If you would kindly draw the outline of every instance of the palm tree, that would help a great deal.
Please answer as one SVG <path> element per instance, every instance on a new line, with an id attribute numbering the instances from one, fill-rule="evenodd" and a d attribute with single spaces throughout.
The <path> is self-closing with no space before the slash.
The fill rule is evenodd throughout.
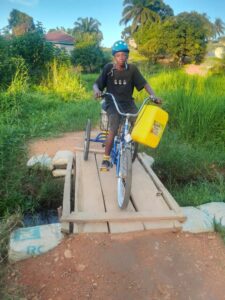
<path id="1" fill-rule="evenodd" d="M 161 0 L 124 0 L 123 3 L 124 8 L 122 14 L 122 18 L 120 22 L 120 26 L 122 24 L 126 25 L 130 22 L 132 23 L 131 27 L 131 31 L 132 33 L 136 31 L 140 25 L 145 23 L 148 20 L 155 22 L 168 16 L 172 16 L 173 14 L 173 10 Z"/>
<path id="2" fill-rule="evenodd" d="M 100 25 L 101 27 L 101 23 L 97 20 L 91 17 L 92 18 L 85 17 L 87 18 L 78 18 L 76 22 L 74 22 L 75 27 L 74 27 L 73 31 L 73 35 L 78 39 L 84 37 L 84 35 L 87 36 L 96 36 L 96 37 L 99 42 L 103 39 L 103 35 L 99 28 Z"/>
<path id="3" fill-rule="evenodd" d="M 223 34 L 224 34 L 225 29 L 225 25 L 223 21 L 219 18 L 216 18 L 214 24 L 215 35 L 217 36 L 217 35 L 219 36 Z"/>
<path id="4" fill-rule="evenodd" d="M 86 33 L 84 32 L 92 33 L 96 33 L 100 32 L 99 27 L 100 25 L 101 27 L 101 23 L 97 20 L 91 17 L 90 20 L 87 16 L 86 18 L 78 18 L 76 22 L 74 22 L 75 28 L 74 26 L 74 30 L 75 32 Z"/>

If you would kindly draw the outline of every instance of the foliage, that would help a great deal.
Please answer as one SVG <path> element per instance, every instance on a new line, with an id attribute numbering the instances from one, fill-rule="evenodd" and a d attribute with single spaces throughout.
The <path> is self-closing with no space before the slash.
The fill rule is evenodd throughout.
<path id="1" fill-rule="evenodd" d="M 7 258 L 8 251 L 9 245 L 10 233 L 16 228 L 22 225 L 22 220 L 21 222 L 22 217 L 20 212 L 18 210 L 18 212 L 11 215 L 7 215 L 3 218 L 0 219 L 0 264 L 2 264 Z"/>
<path id="2" fill-rule="evenodd" d="M 12 56 L 20 56 L 24 59 L 26 64 L 27 64 L 29 75 L 32 81 L 39 82 L 43 74 L 46 70 L 46 66 L 49 62 L 53 60 L 54 56 L 54 50 L 53 45 L 45 40 L 44 35 L 37 32 L 33 32 L 31 33 L 27 33 L 21 36 L 13 38 L 11 44 Z"/>
<path id="3" fill-rule="evenodd" d="M 169 56 L 174 58 L 181 63 L 187 62 L 187 60 L 196 62 L 197 63 L 201 61 L 204 57 L 206 50 L 207 41 L 212 34 L 212 30 L 213 26 L 205 16 L 194 12 L 190 13 L 182 13 L 175 17 L 167 19 L 163 21 L 153 23 L 149 21 L 145 25 L 141 26 L 134 36 L 140 53 L 146 56 L 150 60 L 154 62 L 163 56 Z"/>
<path id="4" fill-rule="evenodd" d="M 12 34 L 16 36 L 22 35 L 28 32 L 30 32 L 34 30 L 35 28 L 34 21 L 33 23 L 33 18 L 28 15 L 24 13 L 19 11 L 19 10 L 14 9 L 10 12 L 9 21 L 9 29 L 12 29 Z"/>
<path id="5" fill-rule="evenodd" d="M 72 53 L 72 62 L 76 65 L 80 65 L 83 67 L 84 71 L 89 72 L 99 71 L 100 68 L 105 64 L 108 59 L 108 57 L 104 55 L 103 51 L 102 50 L 99 45 L 98 36 L 98 35 L 94 33 L 90 33 L 84 32 L 86 33 L 80 33 L 77 37 L 76 41 L 75 48 Z"/>
<path id="6" fill-rule="evenodd" d="M 57 63 L 55 59 L 53 63 L 49 64 L 47 76 L 44 78 L 39 88 L 41 90 L 48 93 L 54 93 L 59 96 L 66 101 L 71 100 L 87 99 L 87 94 L 84 88 L 79 79 L 79 74 L 74 74 L 73 70 L 66 65 Z"/>
<path id="7" fill-rule="evenodd" d="M 72 54 L 72 61 L 76 66 L 80 65 L 85 72 L 91 72 L 98 71 L 105 63 L 108 59 L 108 56 L 104 54 L 100 46 L 100 43 L 103 37 L 102 33 L 98 27 L 102 24 L 98 20 L 91 18 L 79 18 L 74 24 L 75 26 L 73 30 L 74 34 L 76 38 L 75 48 Z"/>
<path id="8" fill-rule="evenodd" d="M 27 89 L 27 85 L 29 77 L 28 76 L 28 71 L 24 61 L 24 59 L 19 57 L 20 58 L 15 59 L 16 70 L 15 71 L 14 76 L 8 88 L 8 93 L 11 94 L 22 93 L 26 91 Z M 14 60 L 13 58 L 12 60 Z"/>
<path id="9" fill-rule="evenodd" d="M 216 18 L 214 24 L 214 31 L 215 37 L 224 34 L 225 28 L 225 24 L 220 18 Z"/>
<path id="10" fill-rule="evenodd" d="M 169 121 L 167 128 L 157 149 L 142 148 L 155 158 L 154 168 L 161 179 L 181 205 L 198 205 L 206 202 L 215 201 L 225 201 L 225 191 L 224 187 L 225 175 L 224 171 L 225 163 L 224 143 L 225 139 L 225 121 L 223 113 L 225 110 L 225 101 L 223 93 L 223 87 L 225 83 L 225 79 L 224 75 L 216 76 L 211 75 L 206 77 L 192 76 L 185 74 L 180 71 L 163 72 L 147 78 L 156 93 L 164 99 L 163 103 L 163 107 L 169 114 Z M 136 94 L 136 99 L 144 99 L 143 92 Z"/>
<path id="11" fill-rule="evenodd" d="M 187 75 L 181 71 L 169 72 L 163 72 L 151 77 L 147 77 L 154 90 L 163 98 L 165 98 L 164 105 L 170 116 L 170 126 L 174 129 L 179 132 L 182 137 L 187 143 L 191 143 L 194 141 L 198 143 L 205 143 L 211 141 L 218 143 L 224 143 L 225 137 L 225 120 L 223 114 L 225 110 L 225 97 L 223 91 L 223 87 L 225 83 L 225 76 L 210 76 L 204 77 Z M 140 93 L 136 96 L 143 99 L 142 93 Z"/>
<path id="12" fill-rule="evenodd" d="M 167 5 L 161 0 L 124 0 L 123 3 L 124 8 L 122 14 L 122 18 L 119 24 L 123 24 L 127 25 L 130 21 L 131 23 L 131 33 L 132 33 L 136 32 L 139 27 L 140 26 L 144 24 L 148 21 L 152 23 L 152 22 L 156 22 L 162 19 L 162 20 L 169 16 L 173 16 L 173 11 L 171 7 Z"/>
<path id="13" fill-rule="evenodd" d="M 93 34 L 95 35 L 95 39 L 100 43 L 100 42 L 103 38 L 102 32 L 101 32 L 99 28 L 101 25 L 101 23 L 97 20 L 91 17 L 92 18 L 87 18 L 78 18 L 76 22 L 74 22 L 75 28 L 74 26 L 73 33 L 77 39 L 77 34 L 85 34 L 83 33 Z"/>
<path id="14" fill-rule="evenodd" d="M 206 43 L 211 36 L 212 38 L 213 32 L 213 25 L 205 15 L 200 14 L 196 12 L 192 12 L 190 13 L 181 13 L 176 17 L 177 27 L 175 27 L 176 37 L 179 42 L 179 47 L 175 54 L 183 61 L 185 57 L 189 57 L 196 62 L 200 62 L 203 58 L 205 53 L 206 47 Z"/>
<path id="15" fill-rule="evenodd" d="M 13 58 L 10 54 L 10 41 L 9 41 L 4 38 L 0 36 L 0 81 L 1 87 L 5 87 L 5 86 L 9 85 L 14 75 L 16 68 L 16 62 L 17 58 Z"/>
<path id="16" fill-rule="evenodd" d="M 84 130 L 87 118 L 91 118 L 94 127 L 98 118 L 100 107 L 92 100 L 83 100 L 64 103 L 60 97 L 33 92 L 19 93 L 10 94 L 5 92 L 0 94 L 0 108 L 1 112 L 0 117 L 0 182 L 0 195 L 1 199 L 0 204 L 0 217 L 8 213 L 13 213 L 19 207 L 22 213 L 38 209 L 47 203 L 53 207 L 53 203 L 46 200 L 46 196 L 49 192 L 49 200 L 53 194 L 52 200 L 59 202 L 62 199 L 59 191 L 62 190 L 61 182 L 57 183 L 46 170 L 34 170 L 33 172 L 27 169 L 26 164 L 28 159 L 27 154 L 27 141 L 32 138 L 39 137 L 51 137 L 63 132 L 69 131 Z M 55 197 L 57 191 L 58 196 Z"/>
<path id="17" fill-rule="evenodd" d="M 148 21 L 145 25 L 140 27 L 140 28 L 134 36 L 135 38 L 136 44 L 137 42 L 139 52 L 146 57 L 149 61 L 156 62 L 159 57 L 166 54 L 165 40 L 166 32 L 164 29 L 163 23 L 161 22 L 157 22 L 153 23 Z"/>
<path id="18" fill-rule="evenodd" d="M 191 181 L 186 184 L 176 184 L 172 186 L 173 190 L 173 194 L 178 203 L 182 206 L 196 206 L 207 203 L 212 202 L 221 202 L 225 201 L 225 197 L 224 180 L 225 179 L 220 176 L 218 176 L 214 181 L 202 180 L 197 181 L 193 182 Z"/>

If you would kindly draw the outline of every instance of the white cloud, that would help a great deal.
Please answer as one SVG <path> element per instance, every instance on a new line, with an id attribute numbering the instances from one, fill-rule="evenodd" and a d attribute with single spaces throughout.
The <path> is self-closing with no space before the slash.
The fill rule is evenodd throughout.
<path id="1" fill-rule="evenodd" d="M 39 2 L 39 0 L 8 0 L 12 3 L 14 3 L 27 6 L 33 6 L 38 4 Z"/>

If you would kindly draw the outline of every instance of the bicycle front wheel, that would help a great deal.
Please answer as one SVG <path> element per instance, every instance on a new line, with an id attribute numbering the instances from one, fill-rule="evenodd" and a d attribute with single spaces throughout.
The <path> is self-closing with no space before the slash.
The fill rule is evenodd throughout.
<path id="1" fill-rule="evenodd" d="M 129 203 L 131 191 L 132 177 L 132 156 L 131 149 L 127 148 L 125 148 L 122 152 L 119 163 L 119 174 L 117 183 L 118 195 L 118 204 L 121 209 L 125 209 Z"/>

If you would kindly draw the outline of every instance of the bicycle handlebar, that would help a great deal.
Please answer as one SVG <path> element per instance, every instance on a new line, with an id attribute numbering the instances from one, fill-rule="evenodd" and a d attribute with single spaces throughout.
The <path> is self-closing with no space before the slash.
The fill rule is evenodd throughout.
<path id="1" fill-rule="evenodd" d="M 118 106 L 118 104 L 113 94 L 109 93 L 106 92 L 101 95 L 101 98 L 104 98 L 106 96 L 110 96 L 113 101 L 117 111 L 120 115 L 127 117 L 137 117 L 139 113 L 147 101 L 151 100 L 152 102 L 157 103 L 154 101 L 158 99 L 156 97 L 151 95 L 144 99 L 143 103 L 142 104 L 137 113 L 133 114 L 134 113 L 125 113 L 121 112 Z"/>

